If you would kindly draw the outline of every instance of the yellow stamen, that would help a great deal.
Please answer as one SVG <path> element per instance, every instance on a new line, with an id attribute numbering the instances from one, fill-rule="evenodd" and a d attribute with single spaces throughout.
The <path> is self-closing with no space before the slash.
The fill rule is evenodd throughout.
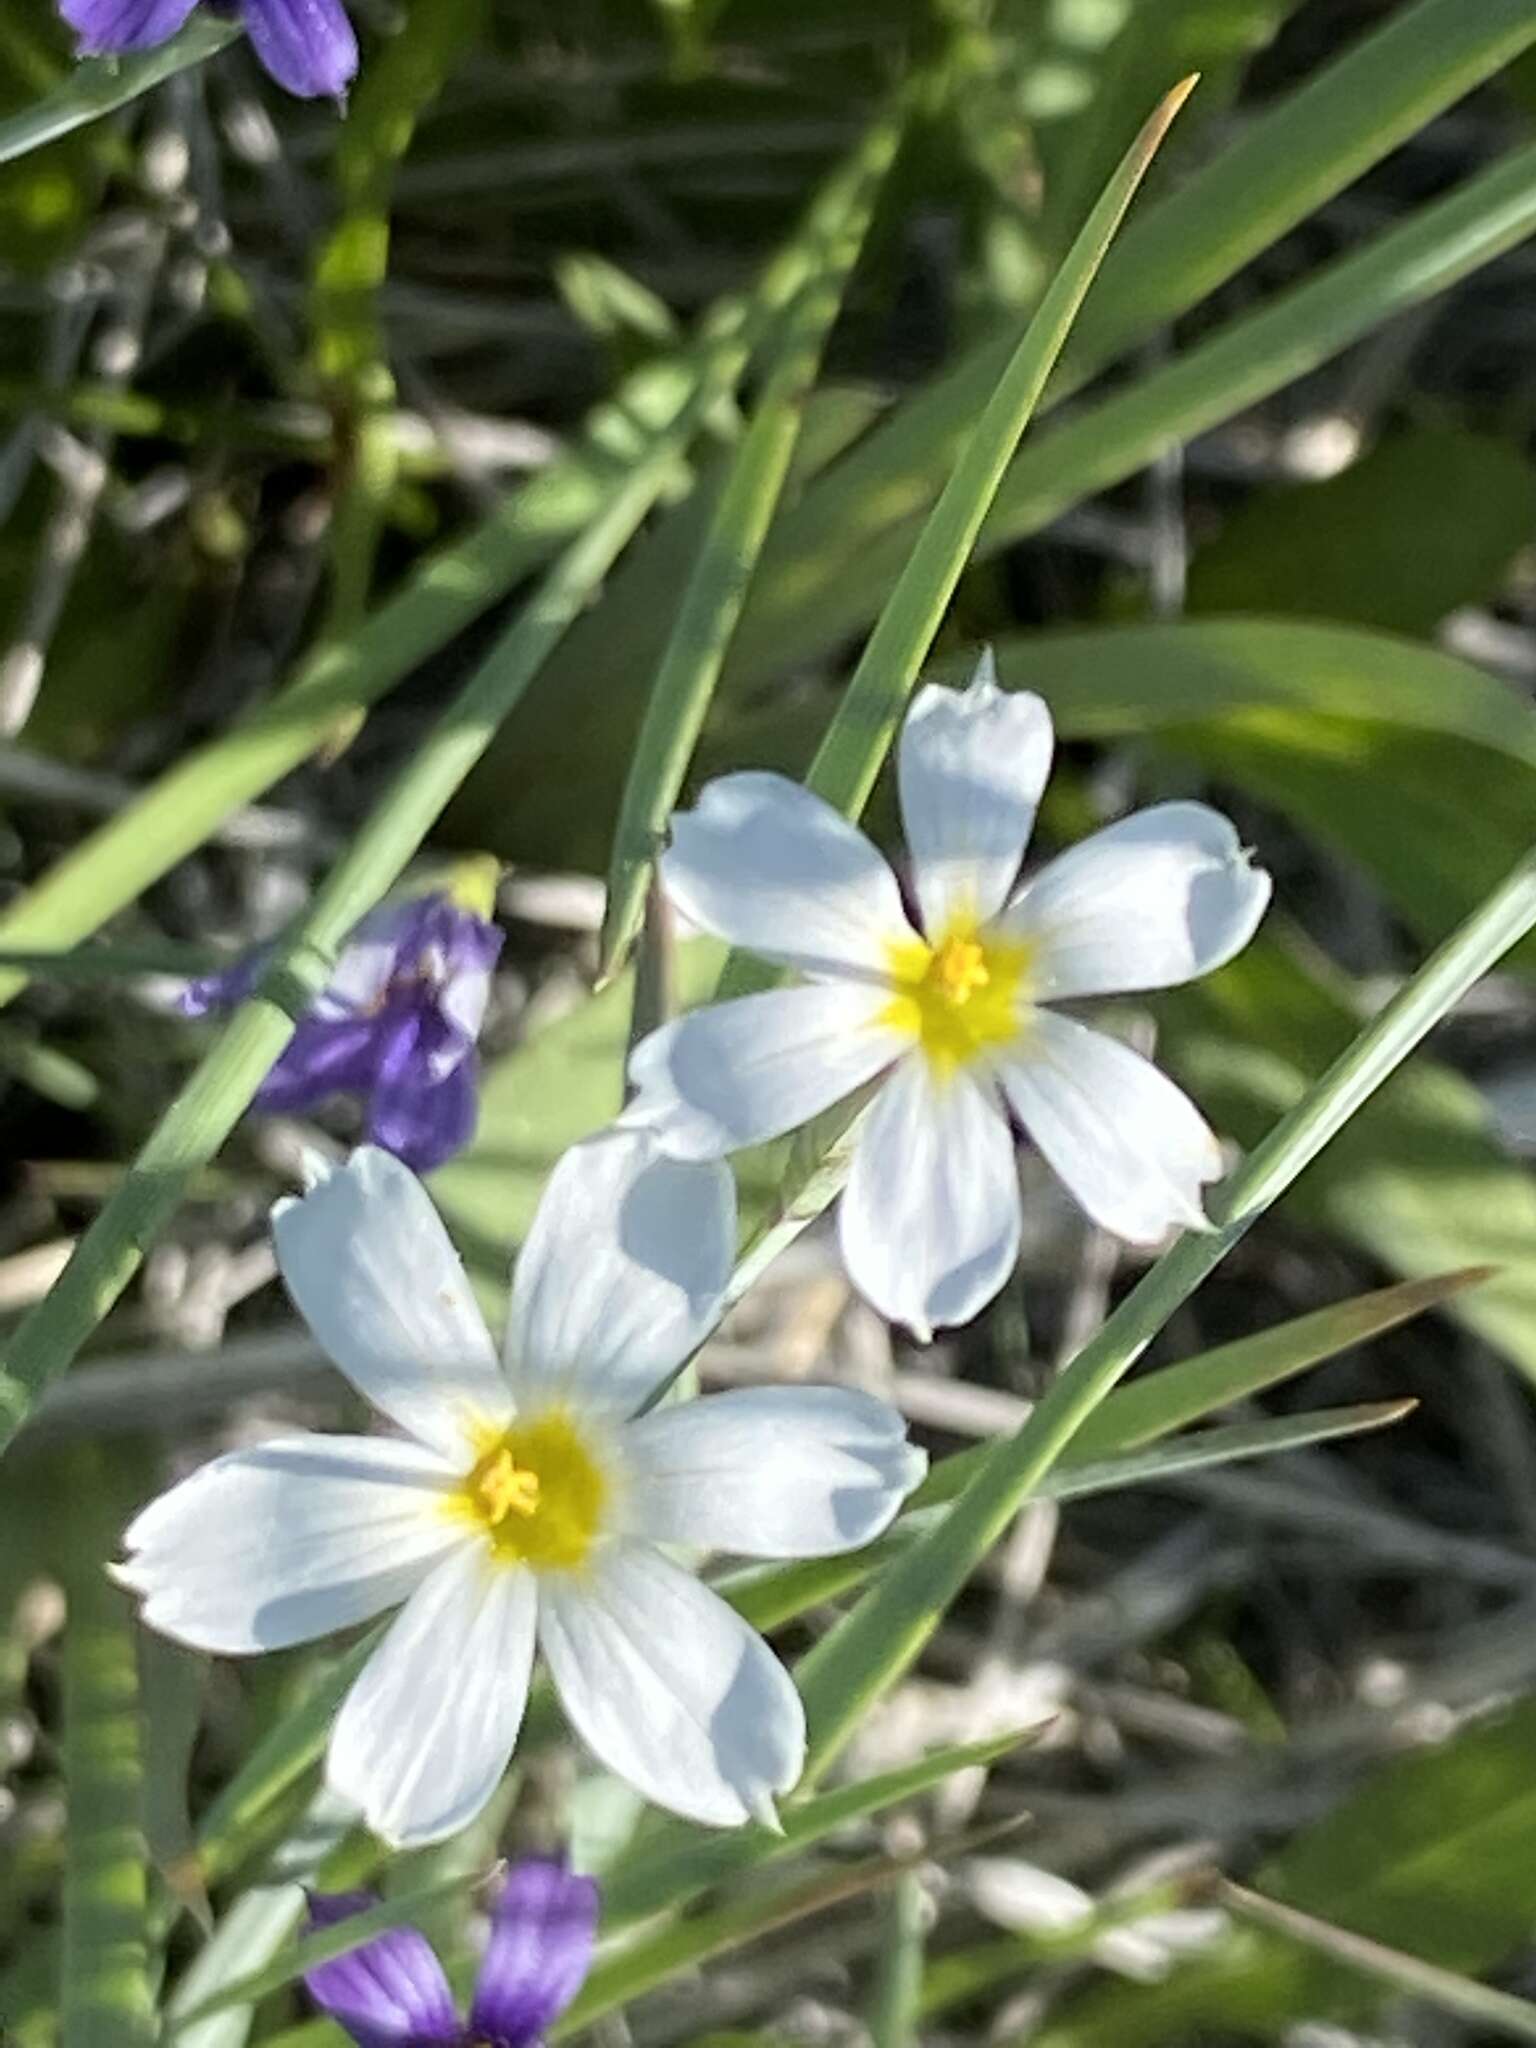
<path id="1" fill-rule="evenodd" d="M 972 917 L 955 917 L 933 945 L 917 939 L 892 944 L 889 954 L 890 972 L 899 989 L 880 1020 L 917 1041 L 938 1074 L 944 1077 L 1018 1037 L 1027 1007 L 1031 948 L 1024 942 L 983 931 Z"/>
<path id="2" fill-rule="evenodd" d="M 449 1512 L 484 1532 L 497 1560 L 552 1571 L 575 1571 L 584 1564 L 604 1522 L 611 1495 L 610 1479 L 591 1441 L 567 1409 L 554 1406 L 486 1436 L 483 1449 L 459 1490 L 449 1497 Z"/>
<path id="3" fill-rule="evenodd" d="M 488 1525 L 494 1529 L 511 1514 L 527 1517 L 537 1512 L 542 1484 L 537 1473 L 517 1466 L 510 1449 L 503 1443 L 478 1467 L 473 1481 L 478 1505 Z"/>

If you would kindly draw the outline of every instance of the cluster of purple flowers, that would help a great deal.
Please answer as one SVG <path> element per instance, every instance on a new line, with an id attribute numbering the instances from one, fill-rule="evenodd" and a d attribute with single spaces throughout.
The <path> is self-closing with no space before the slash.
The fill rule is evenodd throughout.
<path id="1" fill-rule="evenodd" d="M 358 1095 L 367 1105 L 367 1139 L 424 1173 L 445 1162 L 473 1136 L 478 1111 L 478 1041 L 503 934 L 488 917 L 495 863 L 470 862 L 465 869 L 476 907 L 466 906 L 465 891 L 428 893 L 379 908 L 361 922 L 339 959 L 331 984 L 295 1033 L 256 1097 L 256 1108 L 299 1114 L 338 1094 Z M 263 947 L 218 973 L 192 983 L 181 1000 L 184 1014 L 196 1016 L 232 1009 L 253 992 L 272 953 Z"/>
<path id="2" fill-rule="evenodd" d="M 259 61 L 281 86 L 299 97 L 343 97 L 358 68 L 358 43 L 340 0 L 222 0 L 216 5 L 208 0 L 213 12 L 239 15 Z M 154 48 L 178 33 L 200 0 L 58 0 L 63 18 L 77 33 L 81 55 L 119 55 Z"/>
<path id="3" fill-rule="evenodd" d="M 397 1927 L 310 1971 L 304 1980 L 311 1997 L 364 2048 L 532 2048 L 579 1991 L 591 1961 L 598 1907 L 597 1886 L 552 1860 L 532 1859 L 511 1868 L 492 1907 L 490 1937 L 466 2022 L 460 2019 L 444 1969 L 425 1937 L 411 1926 Z M 379 1903 L 370 1893 L 311 1895 L 311 1929 L 325 1928 Z"/>

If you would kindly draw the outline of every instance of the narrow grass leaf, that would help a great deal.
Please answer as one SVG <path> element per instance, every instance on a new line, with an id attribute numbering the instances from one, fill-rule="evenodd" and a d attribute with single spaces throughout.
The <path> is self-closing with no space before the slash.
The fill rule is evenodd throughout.
<path id="1" fill-rule="evenodd" d="M 1252 1923 L 1377 1981 L 1403 1997 L 1428 2004 L 1480 2030 L 1487 2028 L 1501 2038 L 1536 2042 L 1536 2004 L 1430 1962 L 1422 1960 L 1223 1879 L 1212 1888 L 1215 1901 Z"/>
<path id="2" fill-rule="evenodd" d="M 139 98 L 162 82 L 218 53 L 241 33 L 238 25 L 199 11 L 180 33 L 152 51 L 124 58 L 98 58 L 80 62 L 42 99 L 0 121 L 0 166 L 44 147 Z"/>
<path id="3" fill-rule="evenodd" d="M 610 863 L 598 979 L 606 982 L 632 943 L 641 921 L 648 875 L 679 793 L 761 551 L 782 494 L 825 345 L 903 130 L 895 113 L 872 126 L 856 161 L 864 174 L 842 215 L 828 223 L 827 246 L 785 317 L 760 399 L 732 460 L 686 586 L 656 675 L 625 785 Z"/>
<path id="4" fill-rule="evenodd" d="M 1003 371 L 883 607 L 806 779 L 808 788 L 853 816 L 862 809 L 990 506 L 1101 263 L 1161 142 L 1196 81 L 1189 77 L 1166 96 L 1130 147 L 1090 215 Z"/>
<path id="5" fill-rule="evenodd" d="M 68 1794 L 60 2032 L 62 2048 L 147 2048 L 154 2036 L 150 1970 L 147 1856 L 143 1827 L 143 1764 L 134 1626 L 127 1601 L 107 1580 L 95 1555 L 87 1551 L 70 1575 L 63 1664 L 64 1771 Z"/>

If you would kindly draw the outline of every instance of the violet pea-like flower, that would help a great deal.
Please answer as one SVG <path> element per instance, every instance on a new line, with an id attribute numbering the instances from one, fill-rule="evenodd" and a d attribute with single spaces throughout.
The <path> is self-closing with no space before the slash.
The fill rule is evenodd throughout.
<path id="1" fill-rule="evenodd" d="M 259 61 L 280 86 L 298 97 L 343 97 L 358 69 L 358 43 L 340 0 L 223 0 L 211 9 L 218 14 L 238 14 Z M 76 32 L 81 56 L 120 55 L 155 48 L 180 32 L 199 0 L 58 0 L 63 18 Z"/>
<path id="2" fill-rule="evenodd" d="M 465 863 L 466 884 L 452 894 L 435 892 L 380 907 L 361 922 L 343 950 L 328 987 L 296 1031 L 254 1098 L 257 1110 L 302 1114 L 335 1095 L 358 1095 L 367 1105 L 367 1140 L 425 1173 L 459 1151 L 473 1134 L 478 1114 L 478 1040 L 503 934 L 463 899 L 472 894 L 489 911 L 494 863 Z M 197 1016 L 231 1009 L 251 995 L 270 961 L 271 948 L 263 946 L 217 974 L 192 982 L 180 999 L 183 1014 Z"/>
<path id="3" fill-rule="evenodd" d="M 599 1897 L 592 1879 L 574 1876 L 559 1861 L 530 1858 L 509 1870 L 492 1909 L 492 1928 L 467 2021 L 460 2021 L 443 1967 L 422 1933 L 408 1926 L 397 1927 L 308 1972 L 304 1981 L 312 1999 L 363 2048 L 532 2048 L 581 1988 L 591 1961 Z M 311 1930 L 333 1925 L 378 1903 L 369 1893 L 310 1896 Z"/>

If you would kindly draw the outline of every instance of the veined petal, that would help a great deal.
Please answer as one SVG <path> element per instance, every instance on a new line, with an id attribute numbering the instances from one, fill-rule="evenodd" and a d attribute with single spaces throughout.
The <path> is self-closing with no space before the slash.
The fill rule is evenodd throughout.
<path id="1" fill-rule="evenodd" d="M 926 1469 L 926 1456 L 908 1441 L 904 1420 L 893 1407 L 862 1392 L 837 1387 L 772 1387 L 732 1391 L 656 1410 L 623 1432 L 631 1520 L 636 1534 L 660 1542 L 757 1557 L 811 1558 L 865 1546 L 883 1531 Z"/>
<path id="2" fill-rule="evenodd" d="M 512 1755 L 525 1708 L 535 1639 L 536 1589 L 531 1572 L 494 1563 L 487 1546 L 461 1535 L 458 1548 L 440 1563 L 407 1603 L 345 1699 L 332 1731 L 326 1768 L 330 1787 L 359 1807 L 370 1830 L 395 1847 L 415 1846 L 444 1838 L 468 1824 L 490 1798 Z"/>
<path id="3" fill-rule="evenodd" d="M 588 1972 L 594 1944 L 599 1902 L 597 1885 L 590 1878 L 573 1875 L 561 1861 L 531 1858 L 511 1868 L 492 1910 L 492 1927 L 470 2013 L 469 2036 L 497 2043 L 499 2048 L 530 2048 L 574 1998 Z"/>
<path id="4" fill-rule="evenodd" d="M 305 1111 L 339 1092 L 365 1093 L 371 1088 L 386 1039 L 377 1017 L 334 1019 L 309 1018 L 299 1023 L 287 1046 L 260 1086 L 252 1106 L 274 1114 Z"/>
<path id="5" fill-rule="evenodd" d="M 343 97 L 358 68 L 358 47 L 351 24 L 339 0 L 242 0 L 242 12 L 253 49 L 264 68 L 285 90 L 299 97 Z"/>
<path id="6" fill-rule="evenodd" d="M 1189 1098 L 1151 1063 L 1120 1042 L 1064 1016 L 1041 1010 L 1033 1017 L 1027 1040 L 1002 1066 L 1000 1076 L 1007 1098 L 1028 1136 L 1089 1216 L 1104 1229 L 1134 1244 L 1154 1244 L 1173 1227 L 1205 1228 L 1200 1186 L 1222 1174 L 1222 1157 L 1215 1137 Z"/>
<path id="7" fill-rule="evenodd" d="M 462 2034 L 450 1986 L 436 1954 L 418 1929 L 402 1924 L 305 1973 L 304 1984 L 313 2001 L 350 2034 L 360 2048 L 461 2048 Z M 310 1894 L 309 1919 L 311 1931 L 327 1928 L 379 1904 L 378 1896 L 364 1891 L 344 1894 Z"/>
<path id="8" fill-rule="evenodd" d="M 541 1586 L 539 1636 L 568 1719 L 599 1760 L 658 1805 L 708 1825 L 728 1826 L 771 1815 L 773 1796 L 792 1788 L 804 1766 L 804 1708 L 787 1673 L 764 1642 L 722 1600 L 645 1543 L 614 1542 L 595 1558 L 582 1577 L 550 1578 Z"/>
<path id="9" fill-rule="evenodd" d="M 1054 738 L 1049 709 L 1039 696 L 1000 690 L 990 650 L 980 658 L 971 685 L 964 692 L 932 684 L 918 691 L 900 734 L 898 764 L 901 807 L 917 897 L 927 933 L 934 939 L 957 917 L 985 922 L 1001 909 L 1017 877 L 1051 765 Z"/>
<path id="10" fill-rule="evenodd" d="M 912 1055 L 882 1088 L 860 1131 L 839 1214 L 840 1244 L 850 1279 L 881 1314 L 927 1340 L 935 1326 L 966 1323 L 1001 1289 L 1017 1258 L 1021 1228 L 1020 1200 L 1012 1134 L 990 1083 L 962 1071 L 938 1075 L 921 1055 Z"/>
<path id="11" fill-rule="evenodd" d="M 1035 947 L 1029 976 L 1036 1001 L 1173 987 L 1221 967 L 1249 942 L 1269 901 L 1272 884 L 1267 871 L 1251 866 L 1231 821 L 1199 802 L 1173 802 L 1141 810 L 1093 835 L 1054 859 L 1019 892 L 1002 919 L 1009 931 Z"/>
<path id="12" fill-rule="evenodd" d="M 421 1173 L 429 1173 L 455 1155 L 473 1136 L 479 1113 L 479 1060 L 475 1051 L 459 1049 L 446 1069 L 438 1073 L 431 1049 L 448 1031 L 436 1016 L 420 1012 L 405 1019 L 384 1047 L 368 1106 L 368 1140 Z"/>
<path id="13" fill-rule="evenodd" d="M 674 816 L 671 844 L 660 865 L 668 893 L 691 920 L 734 944 L 815 977 L 888 976 L 890 947 L 913 939 L 892 869 L 863 834 L 829 805 L 789 779 L 767 772 L 742 772 L 709 782 L 693 812 Z"/>
<path id="14" fill-rule="evenodd" d="M 81 55 L 115 54 L 155 47 L 176 35 L 189 16 L 197 0 L 60 0 L 60 11 L 66 23 L 77 32 Z"/>
<path id="15" fill-rule="evenodd" d="M 650 1129 L 664 1150 L 680 1158 L 712 1158 L 784 1134 L 845 1097 L 908 1051 L 913 1039 L 887 1022 L 891 992 L 862 984 L 800 986 L 755 994 L 695 1011 L 651 1033 L 635 1050 L 628 1070 L 637 1094 L 624 1113 L 624 1123 Z"/>
<path id="16" fill-rule="evenodd" d="M 573 1147 L 563 1155 L 550 1178 L 515 1269 L 506 1350 L 508 1372 L 524 1410 L 573 1393 L 583 1405 L 629 1416 L 667 1373 L 682 1362 L 712 1328 L 736 1252 L 735 1184 L 725 1164 L 681 1161 L 661 1153 L 646 1133 L 619 1127 Z"/>
<path id="17" fill-rule="evenodd" d="M 509 1422 L 513 1405 L 494 1348 L 460 1262 L 430 1198 L 410 1168 L 377 1147 L 363 1147 L 300 1198 L 280 1201 L 272 1213 L 277 1258 L 289 1292 L 322 1346 L 371 1403 L 422 1442 L 460 1462 L 477 1449 L 477 1430 Z"/>
<path id="18" fill-rule="evenodd" d="M 127 1561 L 114 1575 L 143 1599 L 144 1621 L 161 1632 L 210 1653 L 241 1654 L 282 1648 L 355 1625 L 404 1600 L 462 1534 L 444 1511 L 455 1476 L 451 1467 L 418 1444 L 376 1438 L 296 1436 L 217 1458 L 147 1506 L 124 1533 Z"/>

